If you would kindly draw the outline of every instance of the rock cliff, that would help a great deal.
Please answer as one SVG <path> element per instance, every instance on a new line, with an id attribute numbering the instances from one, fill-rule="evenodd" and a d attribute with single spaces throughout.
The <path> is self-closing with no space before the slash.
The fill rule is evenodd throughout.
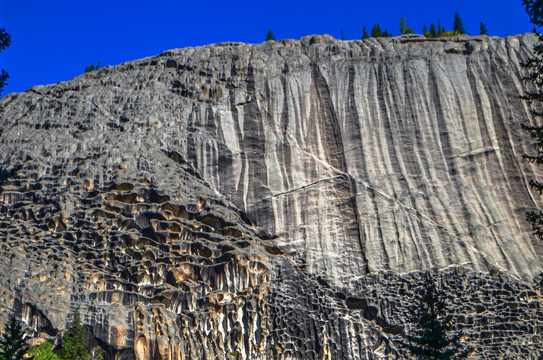
<path id="1" fill-rule="evenodd" d="M 73 309 L 80 308 L 90 343 L 102 345 L 107 359 L 391 359 L 407 357 L 398 344 L 406 325 L 406 315 L 424 270 L 434 273 L 454 309 L 455 324 L 475 350 L 472 358 L 491 359 L 533 358 L 542 348 L 542 297 L 531 288 L 532 277 L 542 269 L 543 249 L 523 219 L 525 210 L 543 205 L 527 184 L 530 178 L 543 175 L 537 167 L 522 161 L 520 154 L 530 151 L 530 140 L 519 125 L 531 121 L 529 107 L 518 97 L 526 91 L 519 62 L 529 57 L 536 37 L 527 34 L 505 38 L 460 36 L 443 39 L 427 39 L 416 36 L 343 42 L 324 35 L 257 44 L 226 43 L 167 51 L 159 55 L 84 74 L 69 81 L 6 95 L 0 101 L 0 164 L 18 169 L 0 197 L 0 292 L 0 321 L 15 312 L 36 339 L 58 340 Z"/>

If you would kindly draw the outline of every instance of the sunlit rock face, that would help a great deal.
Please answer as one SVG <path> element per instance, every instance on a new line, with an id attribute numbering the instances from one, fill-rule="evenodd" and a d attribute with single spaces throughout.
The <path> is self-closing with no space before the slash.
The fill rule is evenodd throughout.
<path id="1" fill-rule="evenodd" d="M 542 245 L 536 241 L 524 219 L 524 211 L 542 204 L 527 184 L 540 170 L 519 157 L 533 148 L 519 124 L 531 121 L 529 107 L 518 97 L 526 91 L 519 62 L 528 58 L 536 38 L 530 34 L 504 38 L 466 37 L 427 39 L 415 36 L 342 42 L 323 35 L 253 45 L 230 43 L 175 50 L 79 76 L 70 81 L 7 95 L 0 100 L 0 163 L 17 169 L 0 199 L 0 321 L 15 313 L 35 338 L 57 341 L 69 322 L 69 315 L 79 307 L 91 346 L 101 345 L 107 359 L 391 359 L 408 357 L 399 345 L 403 333 L 412 329 L 406 320 L 416 287 L 421 284 L 421 271 L 431 270 L 446 293 L 457 325 L 474 349 L 473 359 L 533 358 L 541 346 L 541 297 L 531 288 L 531 278 L 541 270 Z"/>

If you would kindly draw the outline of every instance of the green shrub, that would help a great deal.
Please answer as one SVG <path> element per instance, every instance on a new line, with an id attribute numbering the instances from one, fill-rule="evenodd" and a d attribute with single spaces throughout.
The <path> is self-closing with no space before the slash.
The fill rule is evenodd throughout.
<path id="1" fill-rule="evenodd" d="M 49 342 L 44 342 L 39 345 L 40 346 L 35 346 L 30 349 L 30 353 L 33 357 L 33 360 L 58 360 L 58 356 L 53 352 L 52 348 L 52 344 Z"/>
<path id="2" fill-rule="evenodd" d="M 86 73 L 91 72 L 97 70 L 101 67 L 101 61 L 98 61 L 96 66 L 95 66 L 91 63 L 89 66 L 85 67 L 85 71 Z"/>

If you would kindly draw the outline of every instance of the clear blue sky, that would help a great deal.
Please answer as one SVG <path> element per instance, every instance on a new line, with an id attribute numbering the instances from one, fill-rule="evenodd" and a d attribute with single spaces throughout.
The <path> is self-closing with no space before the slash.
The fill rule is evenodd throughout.
<path id="1" fill-rule="evenodd" d="M 504 36 L 528 32 L 533 28 L 519 0 L 434 0 L 428 1 L 382 0 L 364 1 L 281 0 L 261 1 L 149 0 L 68 0 L 0 0 L 0 28 L 4 28 L 12 37 L 12 45 L 0 55 L 0 67 L 8 71 L 10 78 L 3 94 L 23 91 L 32 86 L 68 80 L 84 72 L 84 68 L 91 62 L 102 61 L 102 65 L 112 65 L 160 53 L 168 49 L 230 41 L 259 43 L 264 40 L 268 28 L 272 29 L 277 39 L 288 38 L 299 38 L 305 35 L 326 33 L 340 39 L 340 28 L 343 28 L 346 39 L 360 39 L 364 24 L 369 30 L 376 22 L 397 36 L 399 18 L 403 16 L 409 25 L 419 34 L 423 26 L 440 19 L 447 31 L 452 28 L 454 13 L 458 11 L 468 31 L 474 35 L 478 34 L 481 20 L 485 23 L 490 35 Z"/>

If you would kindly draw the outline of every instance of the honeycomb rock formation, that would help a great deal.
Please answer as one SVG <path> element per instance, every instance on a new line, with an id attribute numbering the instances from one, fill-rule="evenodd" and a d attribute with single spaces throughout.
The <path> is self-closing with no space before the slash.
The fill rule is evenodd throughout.
<path id="1" fill-rule="evenodd" d="M 84 74 L 69 81 L 6 95 L 0 101 L 0 164 L 17 169 L 0 196 L 0 273 L 0 321 L 13 314 L 21 318 L 34 341 L 51 340 L 59 347 L 62 331 L 70 326 L 69 317 L 77 307 L 88 330 L 87 342 L 103 347 L 105 359 L 392 359 L 408 357 L 400 345 L 404 333 L 413 329 L 406 319 L 423 272 L 430 271 L 447 294 L 456 327 L 473 349 L 472 359 L 533 359 L 543 349 L 541 297 L 531 286 L 533 276 L 542 270 L 543 249 L 524 220 L 524 211 L 542 206 L 540 198 L 529 190 L 528 179 L 543 175 L 538 167 L 522 161 L 519 155 L 531 151 L 530 140 L 519 125 L 531 121 L 529 107 L 518 97 L 527 90 L 519 62 L 529 57 L 536 37 L 527 34 L 504 38 L 458 36 L 436 40 L 415 36 L 342 42 L 325 35 L 257 44 L 228 43 L 166 51 L 159 55 Z"/>

